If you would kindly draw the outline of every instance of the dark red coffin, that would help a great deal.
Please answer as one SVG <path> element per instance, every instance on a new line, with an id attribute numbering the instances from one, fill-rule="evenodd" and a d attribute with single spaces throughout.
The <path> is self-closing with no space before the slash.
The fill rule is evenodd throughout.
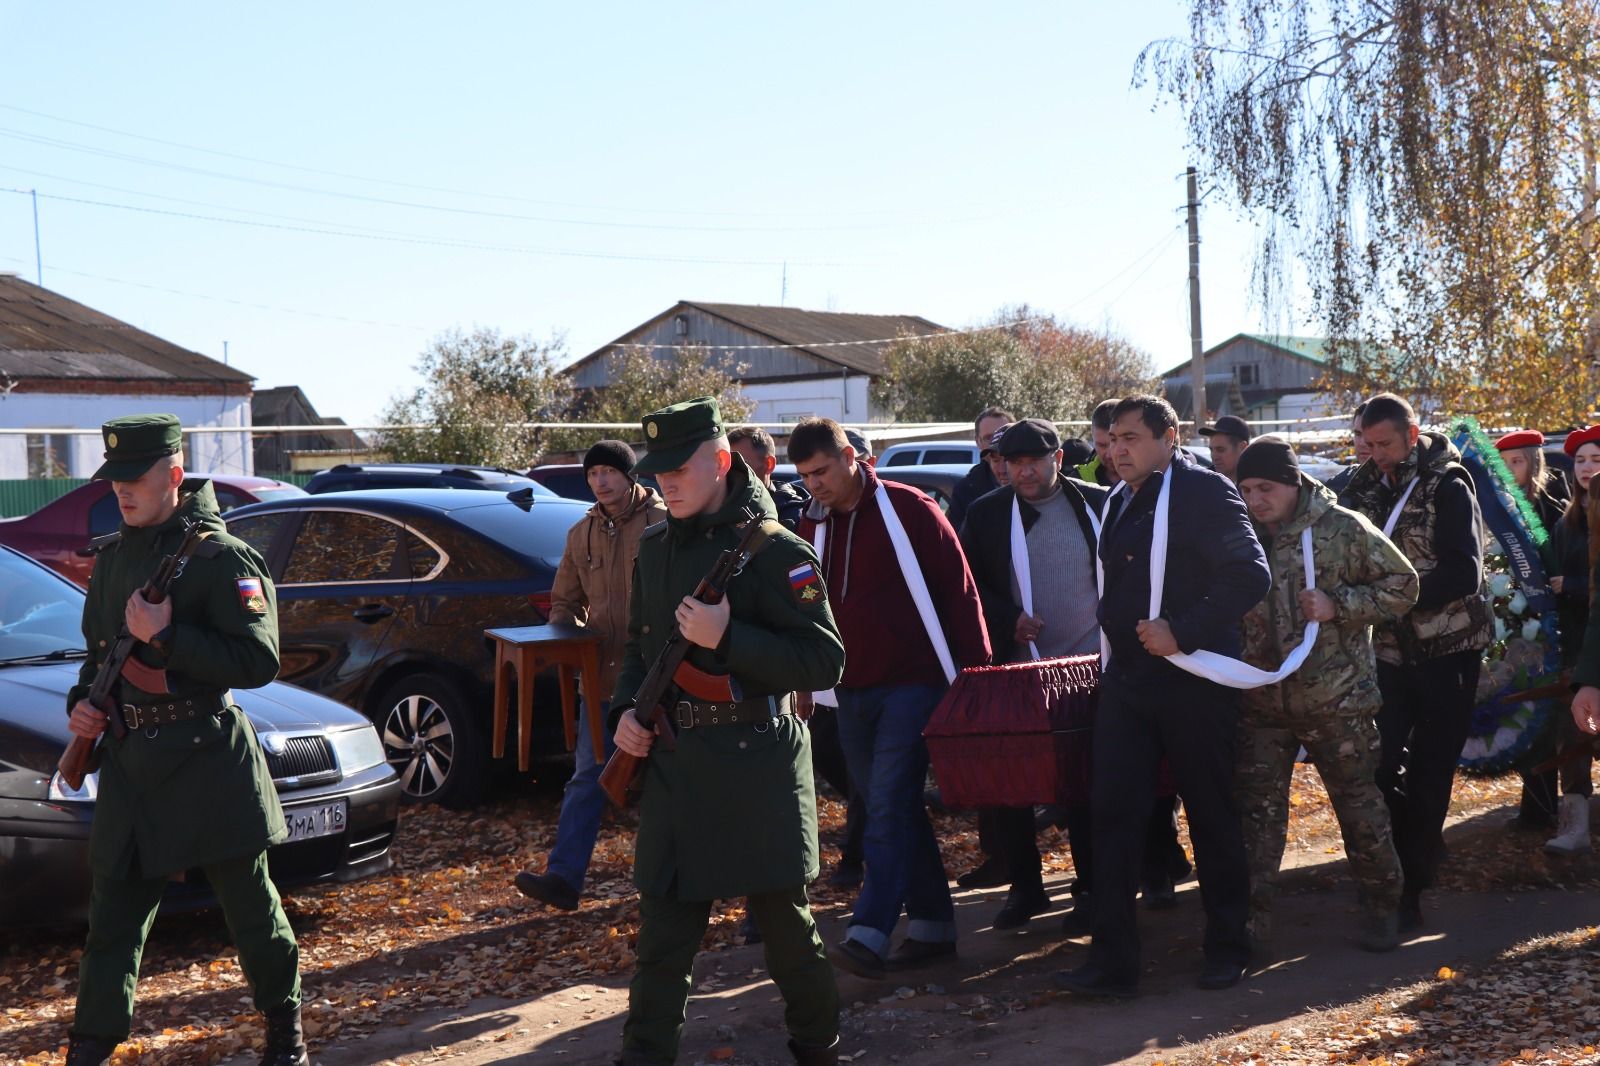
<path id="1" fill-rule="evenodd" d="M 1092 728 L 1099 687 L 1099 660 L 1094 655 L 962 670 L 938 706 L 924 731 L 943 804 L 957 809 L 1089 802 Z"/>

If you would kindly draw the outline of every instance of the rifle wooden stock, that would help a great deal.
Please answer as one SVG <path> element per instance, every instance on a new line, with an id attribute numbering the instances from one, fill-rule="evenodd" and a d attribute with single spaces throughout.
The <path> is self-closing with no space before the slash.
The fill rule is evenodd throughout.
<path id="1" fill-rule="evenodd" d="M 672 719 L 663 706 L 675 684 L 675 677 L 690 648 L 674 621 L 662 648 L 635 694 L 634 711 L 641 707 L 650 709 L 648 722 L 635 718 L 656 733 L 656 744 L 673 751 L 676 738 Z M 747 511 L 737 545 L 721 554 L 709 573 L 698 583 L 692 595 L 701 602 L 714 605 L 722 600 L 728 583 L 765 544 L 771 533 L 759 514 Z M 646 760 L 618 749 L 609 758 L 600 776 L 601 787 L 617 806 L 626 807 L 636 801 L 642 788 Z"/>
<path id="2" fill-rule="evenodd" d="M 113 695 L 114 688 L 138 642 L 124 624 L 107 658 L 101 664 L 85 701 L 107 715 L 112 732 L 119 738 L 126 735 L 127 729 Z M 176 553 L 165 557 L 142 592 L 147 602 L 156 605 L 165 599 L 172 582 L 207 534 L 201 532 L 199 523 L 188 526 L 185 538 Z M 74 791 L 81 789 L 86 775 L 99 767 L 100 755 L 98 740 L 74 735 L 58 763 L 58 770 L 64 782 Z"/>

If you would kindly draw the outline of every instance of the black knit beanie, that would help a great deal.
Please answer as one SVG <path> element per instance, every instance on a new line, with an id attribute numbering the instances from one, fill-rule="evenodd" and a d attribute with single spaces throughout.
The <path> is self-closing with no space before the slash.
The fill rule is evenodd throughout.
<path id="1" fill-rule="evenodd" d="M 610 466 L 631 477 L 633 468 L 637 461 L 635 453 L 627 443 L 617 440 L 602 440 L 593 445 L 585 454 L 582 465 L 586 475 L 590 468 L 599 465 Z"/>
<path id="2" fill-rule="evenodd" d="M 1258 478 L 1289 485 L 1298 485 L 1300 480 L 1298 462 L 1292 447 L 1285 441 L 1275 437 L 1260 437 L 1248 445 L 1240 455 L 1235 472 L 1236 481 L 1240 482 L 1249 478 Z"/>

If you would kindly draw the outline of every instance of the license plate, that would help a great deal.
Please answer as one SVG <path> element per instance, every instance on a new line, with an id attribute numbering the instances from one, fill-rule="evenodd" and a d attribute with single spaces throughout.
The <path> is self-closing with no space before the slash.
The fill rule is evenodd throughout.
<path id="1" fill-rule="evenodd" d="M 288 840 L 292 842 L 343 833 L 347 823 L 347 802 L 341 799 L 330 803 L 287 808 L 284 812 L 289 834 Z"/>

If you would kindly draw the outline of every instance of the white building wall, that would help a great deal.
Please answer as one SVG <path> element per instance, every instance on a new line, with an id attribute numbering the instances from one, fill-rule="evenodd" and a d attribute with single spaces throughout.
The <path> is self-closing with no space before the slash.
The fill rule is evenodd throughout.
<path id="1" fill-rule="evenodd" d="M 188 428 L 240 428 L 242 432 L 185 434 L 186 468 L 205 473 L 247 475 L 253 473 L 250 400 L 248 396 L 99 395 L 14 392 L 0 400 L 0 429 L 75 429 L 67 444 L 67 477 L 89 477 L 102 461 L 104 448 L 98 427 L 113 418 L 139 413 L 172 413 Z M 26 479 L 28 475 L 26 435 L 0 434 L 0 479 Z"/>
<path id="2" fill-rule="evenodd" d="M 809 416 L 822 416 L 846 423 L 858 423 L 883 419 L 885 413 L 871 407 L 869 400 L 869 377 L 861 376 L 814 378 L 788 382 L 743 384 L 741 391 L 757 405 L 751 420 L 760 423 L 792 423 Z"/>
<path id="3" fill-rule="evenodd" d="M 1349 413 L 1338 396 L 1331 393 L 1306 392 L 1285 394 L 1274 401 L 1259 405 L 1251 410 L 1251 418 L 1257 420 L 1278 420 L 1289 421 L 1335 417 Z M 1325 426 L 1316 428 L 1332 428 Z"/>

